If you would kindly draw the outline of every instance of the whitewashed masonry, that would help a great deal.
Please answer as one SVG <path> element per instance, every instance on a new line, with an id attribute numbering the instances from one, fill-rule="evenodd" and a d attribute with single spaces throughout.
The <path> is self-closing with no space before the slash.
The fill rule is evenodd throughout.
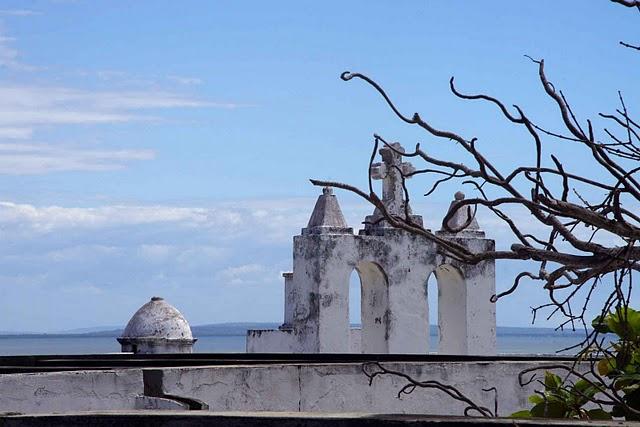
<path id="1" fill-rule="evenodd" d="M 365 219 L 365 226 L 356 236 L 346 223 L 336 197 L 328 187 L 318 199 L 308 224 L 294 240 L 292 273 L 285 273 L 285 307 L 284 322 L 278 330 L 250 330 L 247 336 L 247 352 L 410 353 L 427 353 L 429 349 L 429 318 L 426 283 L 431 273 L 436 275 L 438 286 L 439 353 L 490 355 L 496 353 L 496 332 L 495 305 L 489 300 L 495 292 L 495 266 L 493 260 L 471 265 L 458 262 L 438 252 L 436 245 L 423 237 L 392 228 L 377 209 Z M 422 224 L 422 217 L 413 214 L 404 197 L 402 177 L 413 171 L 411 164 L 402 162 L 403 148 L 398 144 L 378 150 L 383 162 L 372 165 L 371 178 L 382 180 L 383 194 L 382 201 L 390 214 L 402 217 L 408 214 L 414 223 Z M 460 209 L 448 222 L 451 229 L 465 228 L 455 233 L 437 232 L 441 237 L 454 240 L 475 252 L 494 250 L 495 242 L 485 237 L 470 209 Z M 351 329 L 349 322 L 349 278 L 355 268 L 361 280 L 361 329 Z M 464 199 L 464 193 L 455 194 L 456 200 Z"/>

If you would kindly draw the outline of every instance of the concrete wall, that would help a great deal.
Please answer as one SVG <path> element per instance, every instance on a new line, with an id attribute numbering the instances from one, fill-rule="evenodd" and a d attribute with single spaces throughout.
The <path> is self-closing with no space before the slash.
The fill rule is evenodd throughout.
<path id="1" fill-rule="evenodd" d="M 448 415 L 461 415 L 465 407 L 438 390 L 416 390 L 413 394 L 397 399 L 396 394 L 404 383 L 397 377 L 378 378 L 371 387 L 359 364 L 305 365 L 235 366 L 200 368 L 179 368 L 163 370 L 163 393 L 198 399 L 207 403 L 212 411 L 248 411 L 255 410 L 278 411 L 413 413 Z M 482 388 L 497 387 L 501 414 L 506 415 L 529 406 L 527 399 L 536 385 L 520 388 L 517 378 L 519 372 L 533 364 L 529 362 L 466 362 L 462 363 L 446 362 L 427 362 L 423 363 L 388 363 L 386 367 L 403 371 L 418 379 L 438 380 L 457 387 L 475 401 L 493 409 L 493 393 L 481 392 Z"/>
<path id="2" fill-rule="evenodd" d="M 305 234 L 294 237 L 293 272 L 285 277 L 285 326 L 293 330 L 293 344 L 281 334 L 248 334 L 246 349 L 250 352 L 267 352 L 342 353 L 353 352 L 355 347 L 351 343 L 349 317 L 349 279 L 354 269 L 358 272 L 361 284 L 361 329 L 360 351 L 364 353 L 406 353 L 426 354 L 429 350 L 429 312 L 426 282 L 434 270 L 438 279 L 439 299 L 439 324 L 441 331 L 440 352 L 444 354 L 492 355 L 496 352 L 495 304 L 489 301 L 495 290 L 495 271 L 493 261 L 470 266 L 460 264 L 438 254 L 435 245 L 422 237 L 391 229 L 386 229 L 373 235 L 333 234 Z M 471 238 L 452 235 L 447 237 L 477 253 L 493 249 L 493 240 L 476 237 Z"/>
<path id="3" fill-rule="evenodd" d="M 298 352 L 295 339 L 295 331 L 288 329 L 282 330 L 272 329 L 266 330 L 250 330 L 247 332 L 246 351 L 250 353 L 256 352 L 273 353 L 281 352 L 284 353 L 291 353 Z"/>
<path id="4" fill-rule="evenodd" d="M 496 304 L 489 302 L 495 291 L 495 262 L 483 262 L 476 265 L 465 264 L 439 255 L 437 262 L 440 266 L 435 272 L 437 277 L 439 296 L 445 298 L 445 287 L 457 288 L 461 290 L 464 297 L 464 303 L 455 304 L 455 299 L 446 305 L 439 301 L 439 316 L 450 316 L 446 319 L 439 319 L 440 333 L 440 343 L 439 352 L 445 354 L 466 354 L 489 355 L 496 353 Z M 475 253 L 495 250 L 495 244 L 494 240 L 459 237 L 448 237 L 452 240 L 468 248 Z M 463 319 L 464 325 L 463 331 L 456 328 L 456 319 Z M 459 311 L 459 304 L 465 306 L 464 312 Z M 449 289 L 454 294 L 449 296 L 456 296 L 455 290 Z M 465 335 L 457 335 L 463 332 Z M 460 345 L 466 346 L 461 349 Z"/>
<path id="5" fill-rule="evenodd" d="M 104 410 L 134 409 L 136 405 L 136 397 L 143 394 L 144 388 L 142 370 L 137 369 L 127 370 L 59 372 L 51 373 L 17 374 L 0 375 L 0 412 L 18 412 L 35 413 Z"/>
<path id="6" fill-rule="evenodd" d="M 361 343 L 362 337 L 362 332 L 360 328 L 350 328 L 350 336 L 349 353 L 362 353 L 362 347 Z"/>
<path id="7" fill-rule="evenodd" d="M 364 221 L 365 226 L 356 236 L 346 222 L 331 188 L 325 188 L 317 201 L 307 227 L 293 239 L 293 272 L 285 274 L 285 294 L 284 327 L 294 329 L 294 345 L 276 346 L 283 338 L 277 334 L 260 336 L 252 334 L 247 335 L 248 351 L 288 351 L 311 353 L 346 353 L 354 351 L 349 322 L 349 280 L 354 268 L 359 274 L 361 285 L 361 328 L 360 350 L 364 353 L 426 354 L 429 350 L 429 313 L 426 281 L 435 270 L 439 285 L 439 299 L 440 352 L 448 354 L 481 355 L 496 355 L 495 306 L 490 300 L 495 291 L 495 261 L 488 260 L 471 266 L 457 266 L 440 251 L 432 239 L 392 227 L 384 218 L 379 206 Z M 422 224 L 422 217 L 412 214 L 404 189 L 405 174 L 415 170 L 411 164 L 403 161 L 403 147 L 397 143 L 393 148 L 383 147 L 379 152 L 383 162 L 371 164 L 371 178 L 383 180 L 382 202 L 387 213 L 409 219 L 415 224 Z M 485 237 L 473 215 L 472 209 L 455 209 L 465 197 L 462 192 L 457 192 L 450 207 L 451 218 L 447 220 L 448 227 L 436 233 L 443 239 L 452 240 L 476 254 L 494 249 L 495 242 Z"/>
<path id="8" fill-rule="evenodd" d="M 138 369 L 103 371 L 66 372 L 43 374 L 14 374 L 0 375 L 0 412 L 35 413 L 180 407 L 173 402 L 169 405 L 159 399 L 140 399 L 145 390 L 145 376 L 148 382 L 146 390 L 154 396 L 186 401 L 190 399 L 205 402 L 211 411 L 265 411 L 409 413 L 439 415 L 461 415 L 465 407 L 438 390 L 417 389 L 413 394 L 397 398 L 397 393 L 405 383 L 400 377 L 378 377 L 370 387 L 359 363 L 331 364 L 308 364 L 239 365 L 207 367 L 159 368 Z M 493 408 L 493 393 L 482 392 L 482 388 L 496 387 L 498 391 L 499 413 L 505 415 L 530 406 L 526 399 L 536 387 L 535 383 L 522 388 L 518 384 L 518 372 L 540 362 L 510 361 L 488 362 L 405 362 L 383 363 L 387 368 L 404 372 L 419 380 L 435 380 L 455 386 L 478 404 Z"/>

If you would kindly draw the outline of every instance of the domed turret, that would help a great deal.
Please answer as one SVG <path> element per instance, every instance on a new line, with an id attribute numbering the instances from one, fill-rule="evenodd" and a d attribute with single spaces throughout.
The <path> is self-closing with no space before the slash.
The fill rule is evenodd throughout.
<path id="1" fill-rule="evenodd" d="M 155 297 L 138 309 L 128 323 L 121 337 L 117 339 L 122 347 L 122 352 L 143 353 L 191 353 L 193 344 L 195 343 L 189 323 L 179 311 L 160 297 Z"/>

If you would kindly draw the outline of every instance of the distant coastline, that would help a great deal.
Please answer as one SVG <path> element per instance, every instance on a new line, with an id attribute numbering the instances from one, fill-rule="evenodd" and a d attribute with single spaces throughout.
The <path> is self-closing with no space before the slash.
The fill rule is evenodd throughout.
<path id="1" fill-rule="evenodd" d="M 278 327 L 280 323 L 256 322 L 222 323 L 193 326 L 192 330 L 194 337 L 217 336 L 245 336 L 248 329 L 274 329 Z M 0 333 L 0 338 L 55 338 L 74 337 L 78 338 L 85 337 L 89 338 L 100 337 L 117 337 L 121 335 L 123 328 L 106 328 L 103 330 L 97 327 L 96 330 L 87 332 L 73 332 L 33 333 L 29 332 L 21 333 L 15 333 L 4 331 Z M 512 335 L 523 336 L 559 336 L 570 337 L 584 335 L 584 330 L 579 330 L 573 331 L 566 329 L 562 331 L 551 328 L 535 327 L 519 327 L 497 326 L 497 336 L 508 336 Z M 430 335 L 438 335 L 437 326 L 431 325 Z M 359 325 L 351 325 L 354 327 L 359 327 Z"/>
<path id="2" fill-rule="evenodd" d="M 121 335 L 122 329 L 112 327 L 102 330 L 97 328 L 75 329 L 88 332 L 27 333 L 20 334 L 12 333 L 0 334 L 0 356 L 23 355 L 96 354 L 115 353 L 120 351 L 120 346 L 115 338 Z M 497 349 L 499 354 L 556 354 L 563 349 L 570 349 L 565 354 L 575 354 L 577 345 L 584 339 L 584 331 L 556 331 L 551 328 L 497 327 Z M 251 329 L 271 329 L 279 327 L 279 323 L 246 322 L 248 323 L 229 323 L 202 325 L 192 327 L 194 337 L 198 339 L 194 347 L 194 353 L 244 353 L 246 349 L 246 330 Z M 429 352 L 437 352 L 439 343 L 437 326 L 431 325 L 429 347 Z"/>

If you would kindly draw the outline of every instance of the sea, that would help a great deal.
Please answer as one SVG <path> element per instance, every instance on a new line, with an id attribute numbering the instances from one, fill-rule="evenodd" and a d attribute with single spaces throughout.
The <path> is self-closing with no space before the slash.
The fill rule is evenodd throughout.
<path id="1" fill-rule="evenodd" d="M 119 334 L 117 330 L 75 334 L 10 334 L 0 335 L 0 355 L 45 355 L 117 353 L 121 350 L 116 338 Z M 561 352 L 559 351 L 580 343 L 584 337 L 584 331 L 556 331 L 552 329 L 537 328 L 497 327 L 497 350 L 499 354 L 555 355 L 572 355 L 576 353 L 576 349 Z M 211 325 L 192 328 L 197 341 L 194 346 L 194 352 L 207 353 L 245 353 L 246 328 L 239 324 L 227 325 Z M 438 337 L 436 328 L 432 326 L 430 340 L 430 352 L 437 352 Z"/>

